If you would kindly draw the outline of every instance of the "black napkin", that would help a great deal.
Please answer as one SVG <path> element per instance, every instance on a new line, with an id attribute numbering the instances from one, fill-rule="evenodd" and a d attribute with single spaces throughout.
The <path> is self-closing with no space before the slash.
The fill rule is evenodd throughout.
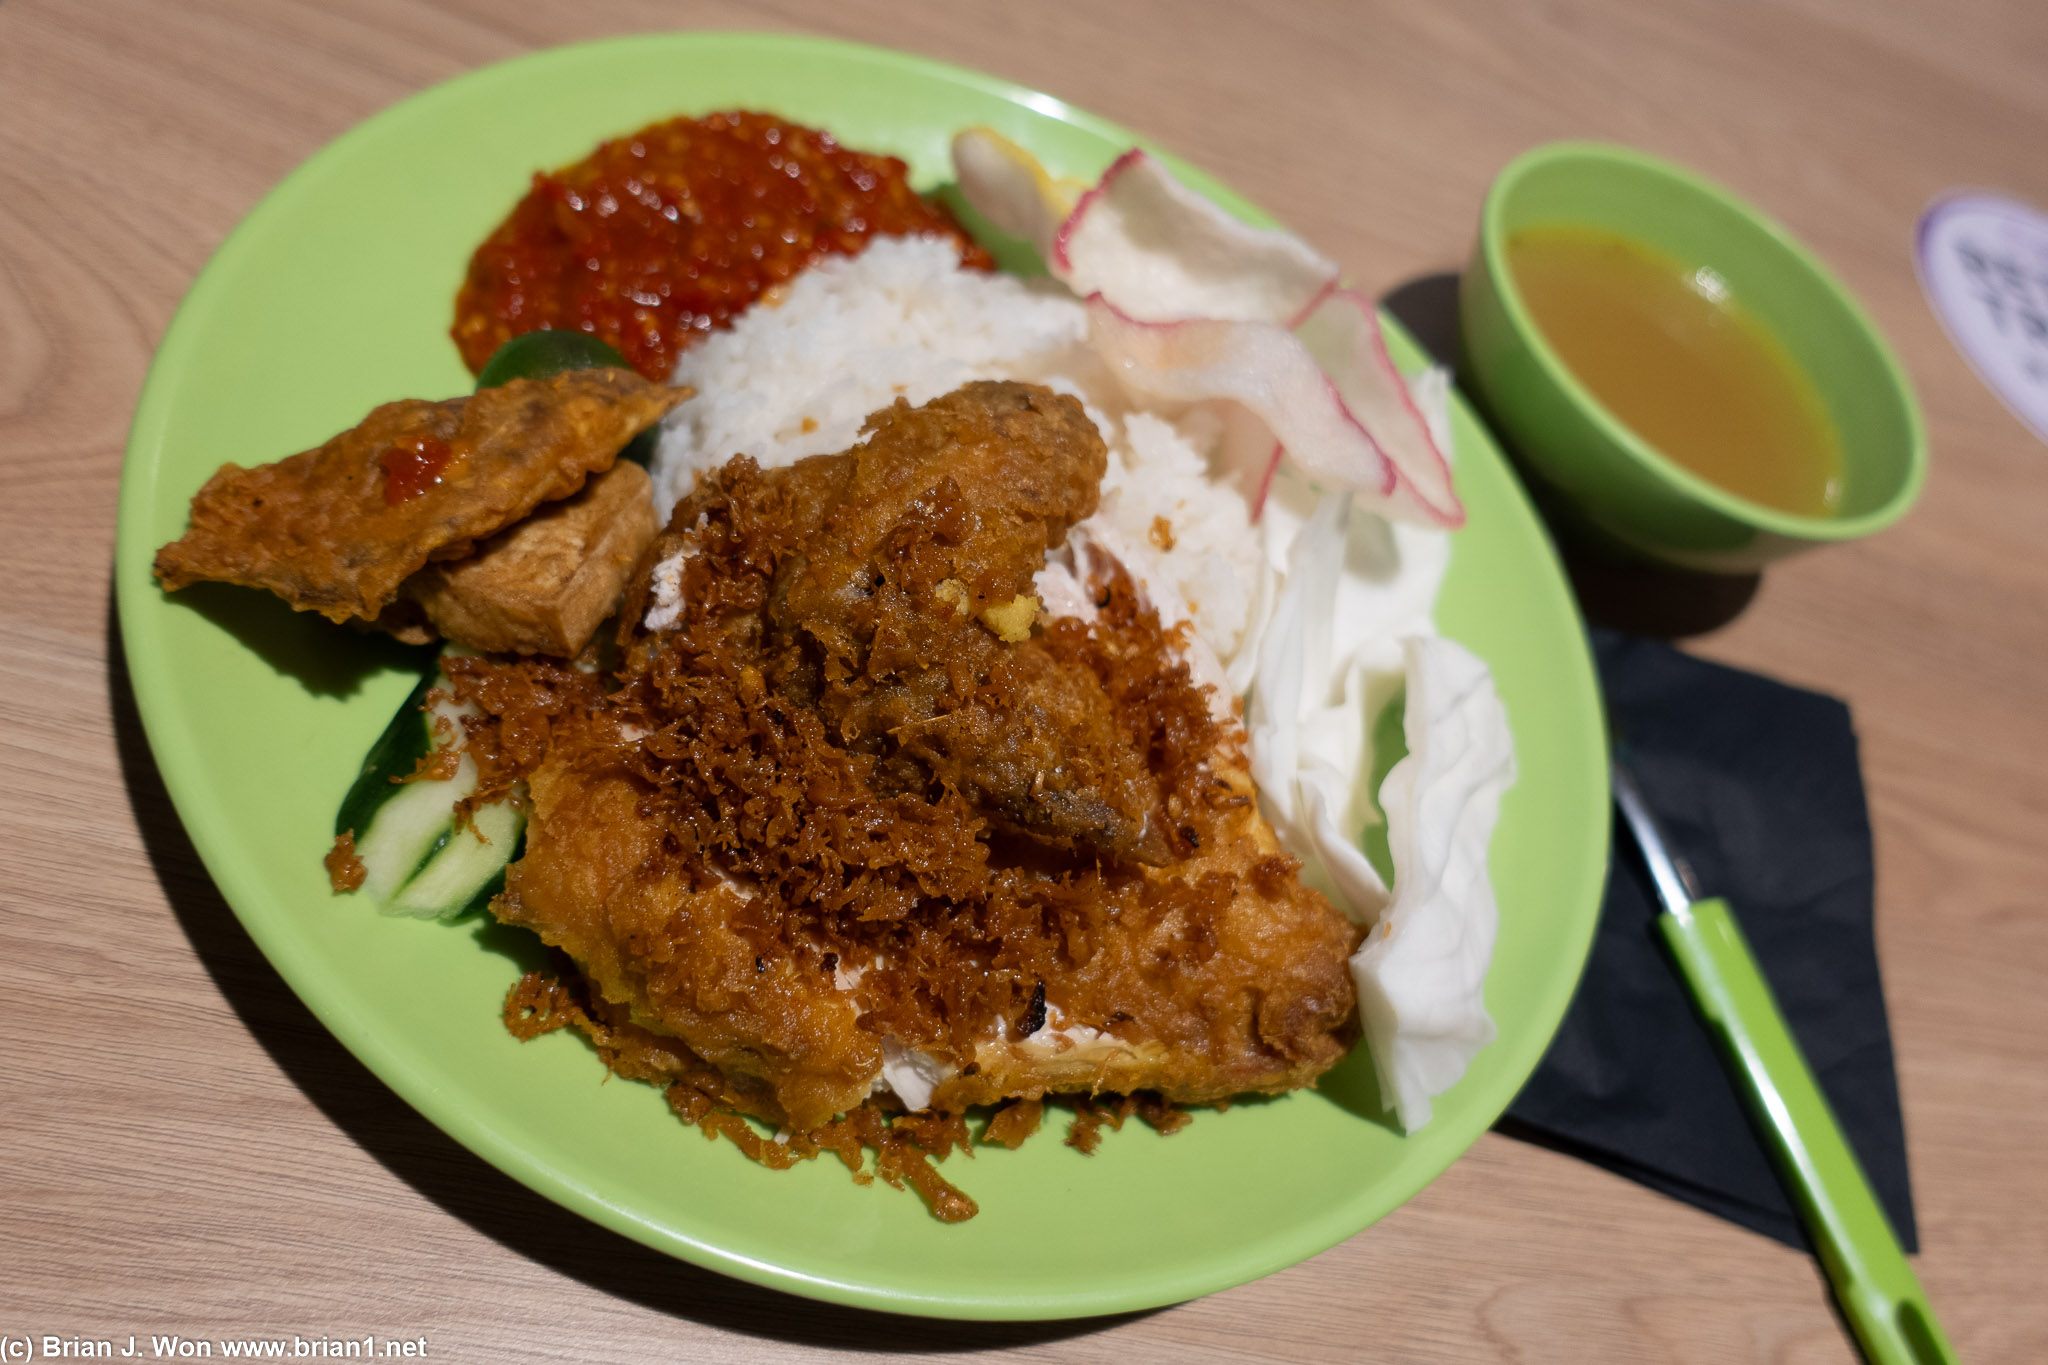
<path id="1" fill-rule="evenodd" d="M 1655 641 L 1595 630 L 1594 649 L 1614 732 L 1672 845 L 1695 869 L 1704 893 L 1728 899 L 1793 1032 L 1906 1251 L 1918 1249 L 1900 1108 L 1874 941 L 1871 838 L 1851 716 L 1839 700 L 1698 660 Z M 1811 1249 L 1788 1195 L 1652 923 L 1660 906 L 1632 840 L 1617 824 L 1602 912 L 1586 974 L 1550 1050 L 1499 1126 L 1501 1131 L 1565 1150 L 1788 1244 Z"/>

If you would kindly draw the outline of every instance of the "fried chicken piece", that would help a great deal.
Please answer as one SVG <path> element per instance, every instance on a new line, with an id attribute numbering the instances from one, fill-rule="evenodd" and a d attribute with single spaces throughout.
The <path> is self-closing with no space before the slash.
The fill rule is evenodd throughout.
<path id="1" fill-rule="evenodd" d="M 777 615 L 815 634 L 839 665 L 858 671 L 867 638 L 880 623 L 867 595 L 873 576 L 896 569 L 908 587 L 922 588 L 934 572 L 965 590 L 953 600 L 957 615 L 974 616 L 1028 594 L 1048 548 L 1061 544 L 1069 526 L 1093 512 L 1107 461 L 1106 446 L 1077 400 L 1031 384 L 996 381 L 973 382 L 915 409 L 903 400 L 871 416 L 863 426 L 864 442 L 843 454 L 805 461 L 769 477 L 788 480 L 794 494 L 792 528 L 801 542 L 778 584 Z M 859 631 L 860 641 L 840 636 L 834 629 Z"/>
<path id="2" fill-rule="evenodd" d="M 461 560 L 426 565 L 401 585 L 401 599 L 418 606 L 435 633 L 478 651 L 575 657 L 614 609 L 633 570 L 657 530 L 649 478 L 638 465 L 623 461 L 593 477 L 577 495 L 544 505 Z"/>
<path id="3" fill-rule="evenodd" d="M 501 921 L 533 929 L 575 960 L 600 995 L 641 1029 L 676 1038 L 724 1075 L 752 1114 L 809 1129 L 864 1101 L 881 1063 L 881 1040 L 858 1027 L 858 1011 L 827 974 L 801 971 L 790 955 L 748 932 L 749 895 L 736 882 L 703 875 L 665 855 L 669 829 L 646 815 L 644 792 L 631 767 L 629 745 L 571 745 L 530 779 L 532 807 L 524 856 L 508 870 L 506 891 L 492 906 Z"/>
<path id="4" fill-rule="evenodd" d="M 1062 482 L 1013 476 L 984 483 L 971 503 L 951 460 L 918 465 L 919 451 L 953 449 L 968 480 L 974 442 L 884 442 L 902 407 L 881 415 L 866 447 L 765 474 L 742 458 L 703 482 L 650 554 L 649 570 L 677 575 L 670 628 L 630 632 L 615 688 L 540 663 L 452 662 L 455 689 L 487 715 L 470 743 L 489 785 L 527 776 L 534 800 L 526 847 L 493 911 L 570 954 L 603 999 L 646 1032 L 675 1038 L 744 1091 L 750 1111 L 805 1130 L 888 1084 L 908 1107 L 948 1110 L 1016 1095 L 1142 1089 L 1191 1103 L 1306 1085 L 1340 1058 L 1357 1032 L 1347 961 L 1359 933 L 1301 880 L 1256 809 L 1237 721 L 1217 718 L 1168 632 L 1119 569 L 1098 574 L 1096 621 L 1055 620 L 1026 642 L 1004 643 L 937 587 L 975 575 L 1000 595 L 1090 503 L 1090 489 L 1045 499 Z M 936 779 L 934 753 L 906 743 L 893 705 L 931 729 L 981 711 L 1045 749 L 1065 775 L 1132 764 L 1164 853 L 1150 865 L 1068 832 L 1032 805 L 1005 810 L 1002 763 L 964 750 L 938 756 L 960 780 Z M 979 411 L 1021 445 L 1062 399 L 1020 386 L 974 386 L 932 405 L 945 425 L 981 432 Z M 862 459 L 921 467 L 913 477 L 879 467 L 863 483 Z M 1086 442 L 1035 441 L 1070 461 Z M 643 582 L 627 609 L 637 620 L 655 590 Z M 971 546 L 1021 546 L 976 561 Z M 813 573 L 828 556 L 850 569 Z M 1044 710 L 1038 730 L 1014 717 Z"/>
<path id="5" fill-rule="evenodd" d="M 871 999 L 862 1005 L 918 1045 L 915 1066 L 930 1087 L 929 1105 L 941 1110 L 1043 1094 L 1150 1091 L 1178 1103 L 1206 1103 L 1249 1092 L 1277 1093 L 1307 1085 L 1341 1058 L 1355 1037 L 1355 995 L 1346 964 L 1360 933 L 1301 879 L 1257 805 L 1237 721 L 1219 719 L 1127 574 L 1114 565 L 1092 581 L 1100 607 L 1094 624 L 1056 620 L 1042 637 L 1045 648 L 1096 681 L 1118 726 L 1138 739 L 1160 782 L 1177 854 L 1166 866 L 1108 870 L 1093 877 L 1060 868 L 996 868 L 996 880 L 1033 878 L 1060 928 L 1056 951 L 1035 956 L 1030 997 L 964 1042 L 959 1029 L 938 1037 Z M 886 968 L 860 977 L 855 991 L 903 989 Z M 1061 903 L 1070 889 L 1080 904 Z"/>
<path id="6" fill-rule="evenodd" d="M 1318 895 L 1304 887 L 1256 806 L 1249 774 L 1236 757 L 1220 755 L 1212 773 L 1226 804 L 1193 855 L 1162 869 L 1146 868 L 1143 892 L 1117 898 L 1085 961 L 1044 983 L 1042 1016 L 1031 1004 L 965 1050 L 942 1046 L 926 1050 L 937 1079 L 929 1105 L 946 1113 L 1014 1097 L 1040 1098 L 1048 1094 L 1154 1092 L 1176 1103 L 1209 1103 L 1252 1092 L 1276 1094 L 1308 1085 L 1343 1057 L 1354 1036 L 1348 1025 L 1356 1000 L 1347 965 L 1359 934 Z"/>
<path id="7" fill-rule="evenodd" d="M 1027 633 L 1037 609 L 1031 580 L 1071 525 L 1094 510 L 1106 449 L 1077 400 L 1032 385 L 977 381 L 914 410 L 903 400 L 869 418 L 861 446 L 760 476 L 783 511 L 790 547 L 777 563 L 766 620 L 771 676 L 779 691 L 816 708 L 843 743 L 884 760 L 885 777 L 903 791 L 950 785 L 1003 828 L 1057 848 L 1158 864 L 1168 856 L 1155 783 L 1132 739 L 1113 724 L 1093 679 L 1049 656 Z M 683 534 L 727 491 L 715 480 L 680 506 L 671 524 Z"/>
<path id="8" fill-rule="evenodd" d="M 725 1110 L 779 1122 L 782 1114 L 772 1095 L 759 1086 L 735 1085 L 732 1079 L 702 1059 L 672 1035 L 655 1033 L 632 1022 L 629 1012 L 594 993 L 580 973 L 570 966 L 552 971 L 527 973 L 506 997 L 503 1019 L 508 1029 L 524 1041 L 570 1026 L 585 1034 L 612 1073 L 665 1088 L 679 1084 L 704 1095 Z"/>
<path id="9" fill-rule="evenodd" d="M 1154 753 L 1186 854 L 1162 868 L 1047 862 L 991 846 L 987 825 L 955 795 L 930 803 L 860 785 L 875 765 L 832 741 L 815 715 L 770 692 L 755 665 L 668 649 L 555 737 L 534 777 L 527 845 L 493 911 L 574 957 L 600 994 L 646 1031 L 677 1038 L 748 1096 L 747 1111 L 806 1129 L 859 1102 L 884 1078 L 910 1106 L 951 1112 L 1001 1098 L 1144 1089 L 1190 1104 L 1307 1085 L 1341 1057 L 1355 1037 L 1355 1000 L 1346 965 L 1359 933 L 1300 879 L 1256 808 L 1237 730 L 1217 724 L 1162 631 L 1122 583 L 1095 627 L 1058 622 L 1053 646 L 1096 675 L 1118 719 Z M 458 686 L 493 714 L 512 714 L 498 698 Z"/>
<path id="10" fill-rule="evenodd" d="M 313 450 L 250 470 L 227 463 L 194 496 L 188 533 L 158 552 L 154 572 L 168 591 L 203 579 L 267 588 L 299 610 L 315 610 L 335 621 L 375 620 L 407 578 L 434 560 L 461 559 L 480 541 L 519 521 L 541 504 L 575 494 L 589 475 L 608 469 L 625 443 L 688 396 L 619 369 L 568 371 L 543 379 L 519 379 L 462 399 L 397 401 L 375 408 L 363 422 Z"/>

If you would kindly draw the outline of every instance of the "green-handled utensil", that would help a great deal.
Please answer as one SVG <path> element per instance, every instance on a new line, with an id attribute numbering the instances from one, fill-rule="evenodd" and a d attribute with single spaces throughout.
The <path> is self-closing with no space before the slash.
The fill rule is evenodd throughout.
<path id="1" fill-rule="evenodd" d="M 1690 867 L 1670 850 L 1635 781 L 1619 760 L 1612 771 L 1614 798 L 1640 849 L 1665 908 L 1657 923 L 1703 1016 L 1734 1069 L 1754 1118 L 1770 1145 L 1840 1303 L 1866 1358 L 1881 1365 L 1936 1365 L 1957 1360 L 1885 1217 L 1791 1033 L 1725 900 L 1701 898 Z"/>

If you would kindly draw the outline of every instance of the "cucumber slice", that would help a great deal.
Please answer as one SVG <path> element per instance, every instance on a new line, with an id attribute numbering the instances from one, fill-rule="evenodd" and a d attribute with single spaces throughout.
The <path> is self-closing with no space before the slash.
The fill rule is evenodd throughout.
<path id="1" fill-rule="evenodd" d="M 454 778 L 445 781 L 423 780 L 391 787 L 394 794 L 378 809 L 356 841 L 357 856 L 365 863 L 366 874 L 362 889 L 376 899 L 389 904 L 397 892 L 416 878 L 450 841 L 454 828 L 454 804 L 474 791 L 479 777 L 474 762 L 464 755 Z"/>
<path id="2" fill-rule="evenodd" d="M 456 828 L 388 904 L 390 911 L 428 918 L 452 917 L 479 903 L 479 895 L 494 882 L 502 883 L 505 867 L 517 855 L 523 840 L 525 818 L 511 801 L 482 806 L 475 812 L 473 828 Z"/>
<path id="3" fill-rule="evenodd" d="M 336 831 L 355 831 L 355 852 L 366 868 L 362 889 L 391 913 L 448 920 L 486 904 L 502 885 L 504 869 L 522 849 L 525 817 L 517 797 L 482 807 L 474 813 L 475 830 L 456 827 L 454 805 L 475 791 L 480 776 L 473 758 L 463 753 L 452 778 L 403 781 L 437 742 L 436 721 L 449 721 L 457 744 L 462 742 L 461 718 L 476 714 L 475 707 L 441 696 L 428 703 L 428 693 L 448 685 L 438 661 L 406 700 L 368 754 L 337 815 Z"/>
<path id="4" fill-rule="evenodd" d="M 367 835 L 373 815 L 399 792 L 392 780 L 414 772 L 418 761 L 432 749 L 431 718 L 425 715 L 426 693 L 445 682 L 437 660 L 407 697 L 365 757 L 358 776 L 343 799 L 337 815 L 335 834 L 351 831 Z"/>

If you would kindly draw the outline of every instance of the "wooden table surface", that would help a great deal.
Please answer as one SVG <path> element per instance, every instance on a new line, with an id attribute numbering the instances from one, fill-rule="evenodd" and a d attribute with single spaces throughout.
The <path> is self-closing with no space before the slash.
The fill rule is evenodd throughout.
<path id="1" fill-rule="evenodd" d="M 912 1322 L 809 1304 L 691 1269 L 558 1210 L 469 1155 L 410 1110 L 328 1036 L 259 956 L 194 858 L 146 749 L 113 635 L 109 574 L 122 443 L 145 369 L 175 305 L 222 236 L 295 164 L 359 119 L 445 77 L 531 49 L 600 34 L 693 26 L 799 29 L 899 46 L 993 71 L 1147 131 L 1270 208 L 1378 291 L 1459 266 L 1490 176 L 1523 147 L 1568 134 L 1616 137 L 1693 164 L 1779 215 L 1841 273 L 1896 343 L 1926 405 L 1935 468 L 1918 511 L 1885 536 L 1772 569 L 1746 611 L 1693 649 L 1848 698 L 1862 739 L 1879 859 L 1879 926 L 1923 1243 L 1918 1269 L 1965 1360 L 2047 1361 L 2048 1066 L 2048 453 L 1972 377 L 1921 301 L 1907 253 L 1916 216 L 1943 189 L 1990 186 L 2048 205 L 2048 8 L 2022 0 L 1752 0 L 1458 5 L 798 2 L 589 4 L 368 0 L 5 0 L 0 5 L 0 777 L 0 1334 L 123 1339 L 153 1333 L 424 1337 L 432 1360 L 795 1360 L 874 1351 L 1070 1360 L 1840 1361 L 1851 1355 L 1816 1270 L 1803 1256 L 1569 1158 L 1491 1134 L 1411 1204 L 1327 1254 L 1254 1284 L 1164 1311 L 1099 1321 L 1015 1326 Z"/>

